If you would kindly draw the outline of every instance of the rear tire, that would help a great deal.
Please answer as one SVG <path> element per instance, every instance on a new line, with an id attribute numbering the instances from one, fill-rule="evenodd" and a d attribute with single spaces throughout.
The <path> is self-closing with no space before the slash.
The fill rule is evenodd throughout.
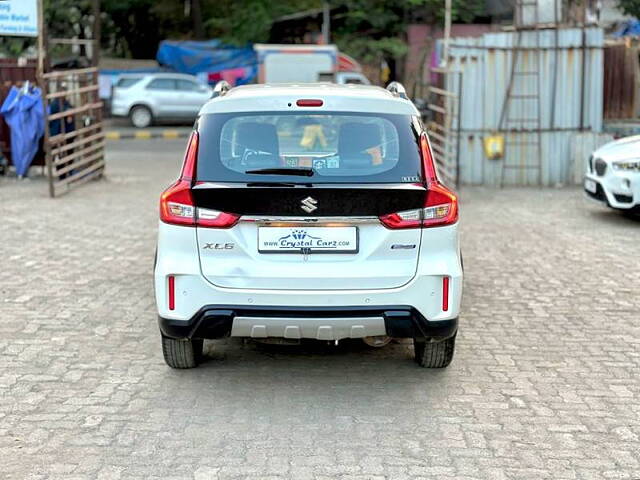
<path id="1" fill-rule="evenodd" d="M 414 338 L 415 361 L 422 367 L 427 368 L 445 368 L 450 364 L 454 355 L 456 334 L 447 339 L 435 342 L 431 342 L 427 339 L 423 338 Z"/>
<path id="2" fill-rule="evenodd" d="M 148 107 L 137 105 L 132 108 L 129 114 L 129 118 L 132 125 L 137 128 L 146 128 L 150 126 L 153 122 L 153 115 L 151 111 Z"/>
<path id="3" fill-rule="evenodd" d="M 203 339 L 175 339 L 163 336 L 162 337 L 162 347 L 164 359 L 167 365 L 176 369 L 184 369 L 193 368 L 197 366 L 201 359 L 203 348 Z"/>

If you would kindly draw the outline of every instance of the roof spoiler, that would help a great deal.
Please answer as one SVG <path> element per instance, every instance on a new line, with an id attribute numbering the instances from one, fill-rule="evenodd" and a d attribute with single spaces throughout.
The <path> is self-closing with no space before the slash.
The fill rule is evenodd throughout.
<path id="1" fill-rule="evenodd" d="M 211 99 L 212 98 L 216 98 L 222 96 L 223 96 L 229 91 L 231 87 L 229 83 L 225 80 L 221 80 L 215 85 Z"/>
<path id="2" fill-rule="evenodd" d="M 395 81 L 392 81 L 386 88 L 387 90 L 395 96 L 405 99 L 409 99 L 407 95 L 406 90 L 403 85 L 399 82 Z"/>

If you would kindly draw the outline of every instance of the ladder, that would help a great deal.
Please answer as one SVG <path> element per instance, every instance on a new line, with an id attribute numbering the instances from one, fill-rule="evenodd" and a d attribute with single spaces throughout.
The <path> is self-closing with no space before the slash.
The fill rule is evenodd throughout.
<path id="1" fill-rule="evenodd" d="M 540 71 L 540 33 L 538 13 L 538 0 L 516 0 L 516 14 L 522 17 L 525 9 L 533 8 L 534 27 L 527 29 L 518 24 L 523 18 L 516 19 L 516 44 L 513 50 L 510 76 L 505 99 L 503 103 L 498 130 L 508 134 L 505 140 L 505 155 L 502 165 L 500 187 L 504 188 L 507 171 L 516 171 L 522 184 L 529 184 L 530 172 L 535 171 L 536 185 L 542 186 L 541 88 Z M 531 32 L 535 38 L 533 44 L 522 45 L 527 32 Z"/>

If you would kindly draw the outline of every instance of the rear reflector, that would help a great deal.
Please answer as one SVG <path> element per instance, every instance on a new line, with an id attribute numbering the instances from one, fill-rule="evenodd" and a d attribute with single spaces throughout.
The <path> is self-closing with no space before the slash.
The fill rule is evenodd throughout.
<path id="1" fill-rule="evenodd" d="M 449 277 L 445 276 L 444 278 L 443 276 L 442 295 L 442 309 L 444 312 L 448 311 L 449 285 Z"/>
<path id="2" fill-rule="evenodd" d="M 175 310 L 175 277 L 172 275 L 168 277 L 168 304 L 169 310 Z"/>
<path id="3" fill-rule="evenodd" d="M 319 107 L 323 106 L 323 100 L 319 99 L 301 99 L 297 100 L 296 105 L 302 107 Z"/>

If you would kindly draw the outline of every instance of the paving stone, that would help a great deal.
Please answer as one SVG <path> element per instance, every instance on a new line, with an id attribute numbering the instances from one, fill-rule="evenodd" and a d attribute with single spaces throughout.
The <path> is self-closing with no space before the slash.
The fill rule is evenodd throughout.
<path id="1" fill-rule="evenodd" d="M 233 340 L 206 342 L 207 359 L 199 369 L 178 372 L 167 368 L 162 359 L 153 300 L 152 272 L 159 193 L 176 176 L 184 149 L 184 140 L 156 140 L 145 142 L 122 141 L 108 146 L 107 180 L 92 183 L 59 199 L 49 200 L 44 180 L 0 180 L 0 477 L 10 479 L 296 479 L 403 479 L 436 478 L 496 480 L 555 479 L 639 479 L 640 470 L 640 222 L 585 202 L 580 189 L 461 189 L 462 241 L 466 279 L 456 357 L 450 368 L 439 372 L 419 369 L 411 359 L 412 345 L 404 341 L 373 351 L 354 341 L 335 346 L 266 347 Z"/>

